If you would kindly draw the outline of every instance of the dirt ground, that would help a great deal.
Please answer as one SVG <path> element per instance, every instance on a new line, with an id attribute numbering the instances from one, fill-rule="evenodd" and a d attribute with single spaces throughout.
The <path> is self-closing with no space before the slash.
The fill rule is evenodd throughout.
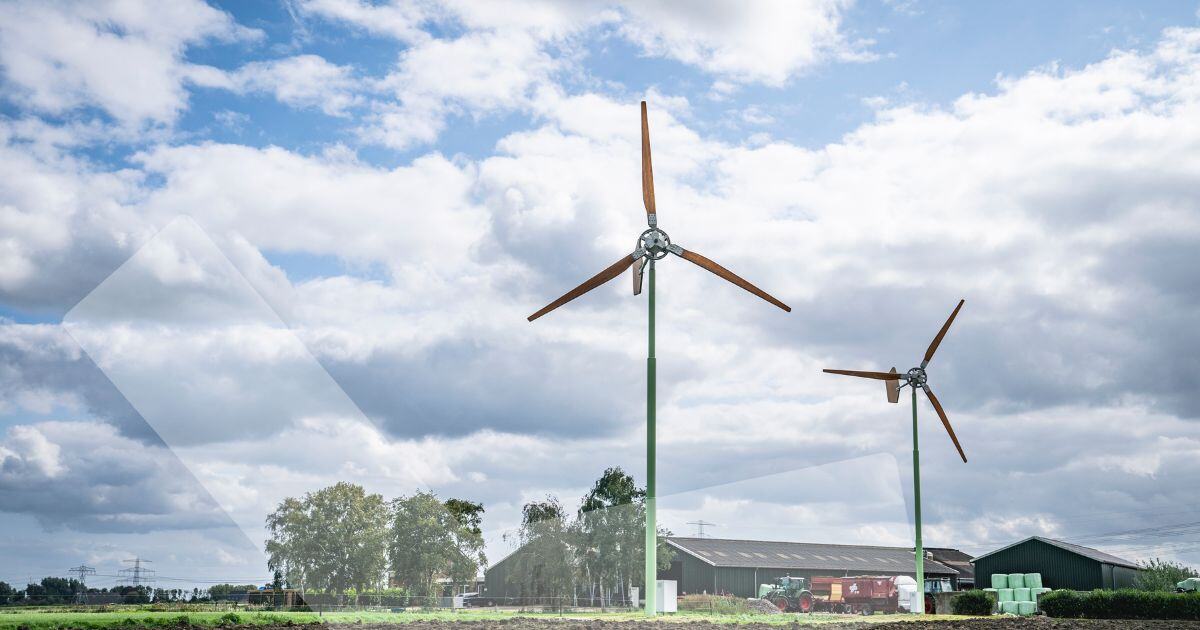
<path id="1" fill-rule="evenodd" d="M 855 621 L 813 625 L 801 623 L 780 625 L 759 623 L 739 624 L 723 624 L 706 621 L 659 621 L 655 622 L 520 618 L 482 621 L 415 621 L 398 624 L 351 624 L 347 626 L 356 630 L 771 630 L 812 628 L 816 630 L 1003 630 L 1014 629 L 1053 630 L 1120 630 L 1147 629 L 1151 630 L 1190 629 L 1200 630 L 1200 621 L 1067 620 L 1038 617 L 998 617 L 989 619 L 973 619 L 946 621 L 913 621 L 874 623 Z M 329 630 L 330 626 L 314 625 L 292 625 L 284 626 L 255 625 L 251 626 L 226 626 L 224 630 Z"/>

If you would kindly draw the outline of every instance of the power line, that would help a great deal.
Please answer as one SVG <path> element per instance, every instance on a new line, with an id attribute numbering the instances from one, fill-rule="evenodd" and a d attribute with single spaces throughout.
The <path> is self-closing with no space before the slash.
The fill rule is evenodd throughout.
<path id="1" fill-rule="evenodd" d="M 710 523 L 701 519 L 696 521 L 688 522 L 685 524 L 693 525 L 697 525 L 697 531 L 694 537 L 700 538 L 704 538 L 708 537 L 704 531 L 704 526 L 718 526 L 714 523 Z"/>

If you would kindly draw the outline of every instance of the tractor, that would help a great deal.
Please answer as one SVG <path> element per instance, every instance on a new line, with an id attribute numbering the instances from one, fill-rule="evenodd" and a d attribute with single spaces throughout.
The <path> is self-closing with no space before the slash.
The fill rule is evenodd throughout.
<path id="1" fill-rule="evenodd" d="M 770 585 L 764 584 L 760 586 L 760 598 L 768 601 L 784 612 L 798 612 L 807 613 L 813 611 L 814 597 L 805 578 L 785 576 L 778 579 L 776 583 Z"/>

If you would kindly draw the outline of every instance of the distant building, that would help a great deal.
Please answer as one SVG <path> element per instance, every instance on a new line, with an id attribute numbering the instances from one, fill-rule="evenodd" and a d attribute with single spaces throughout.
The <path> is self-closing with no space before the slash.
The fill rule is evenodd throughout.
<path id="1" fill-rule="evenodd" d="M 924 551 L 927 558 L 954 569 L 958 574 L 956 578 L 952 578 L 952 584 L 955 590 L 969 590 L 975 587 L 975 579 L 974 566 L 970 555 L 957 549 L 945 548 L 933 548 L 925 547 Z"/>
<path id="2" fill-rule="evenodd" d="M 670 569 L 659 573 L 659 579 L 676 580 L 679 594 L 716 593 L 745 597 L 757 596 L 757 584 L 770 583 L 783 576 L 804 577 L 826 576 L 839 577 L 866 575 L 905 575 L 915 577 L 915 556 L 912 548 L 699 538 L 671 537 L 666 542 L 677 552 Z M 926 578 L 949 578 L 953 584 L 960 576 L 959 571 L 927 557 L 924 566 Z"/>
<path id="3" fill-rule="evenodd" d="M 1112 589 L 1131 587 L 1139 569 L 1135 563 L 1098 550 L 1057 540 L 1034 536 L 974 558 L 973 562 L 981 587 L 990 586 L 990 575 L 1001 573 L 1041 573 L 1043 586 L 1048 588 L 1081 590 Z"/>

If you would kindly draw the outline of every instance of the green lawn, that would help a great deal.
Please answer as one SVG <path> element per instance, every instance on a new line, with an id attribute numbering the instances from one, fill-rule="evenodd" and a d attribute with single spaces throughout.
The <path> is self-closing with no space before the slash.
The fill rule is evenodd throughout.
<path id="1" fill-rule="evenodd" d="M 558 617 L 620 621 L 645 619 L 639 612 L 585 613 L 522 613 L 514 611 L 501 611 L 373 612 L 336 612 L 323 614 L 300 612 L 166 612 L 139 610 L 92 612 L 72 612 L 47 608 L 0 611 L 0 630 L 16 630 L 23 626 L 36 630 L 52 630 L 63 628 L 105 629 L 126 626 L 174 626 L 185 620 L 194 625 L 216 626 L 231 623 L 254 624 L 272 624 L 290 621 L 297 624 L 320 622 L 332 624 L 393 622 L 402 623 L 418 620 L 494 620 L 518 617 Z M 681 612 L 658 617 L 663 620 L 686 621 L 706 621 L 731 624 L 755 622 L 775 624 L 790 624 L 796 622 L 815 625 L 851 621 L 879 622 L 917 619 L 908 615 L 876 615 L 869 617 L 834 615 L 716 615 L 698 612 Z M 952 619 L 959 617 L 926 615 L 921 620 Z"/>

